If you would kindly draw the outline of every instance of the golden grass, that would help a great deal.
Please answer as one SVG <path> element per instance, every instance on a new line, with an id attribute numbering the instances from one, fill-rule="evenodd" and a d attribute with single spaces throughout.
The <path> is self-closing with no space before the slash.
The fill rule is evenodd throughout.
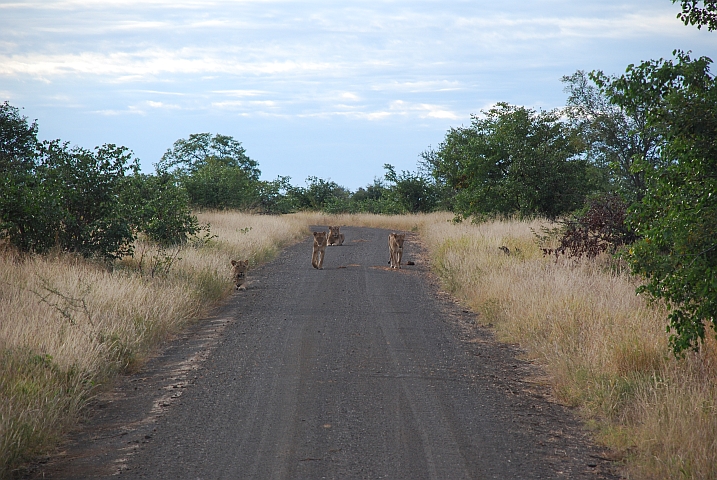
<path id="1" fill-rule="evenodd" d="M 419 232 L 430 253 L 432 266 L 450 292 L 480 314 L 483 323 L 493 325 L 500 340 L 521 344 L 527 356 L 545 366 L 557 396 L 565 403 L 579 407 L 600 441 L 622 453 L 629 478 L 702 479 L 717 478 L 717 344 L 710 340 L 701 351 L 678 361 L 668 353 L 664 309 L 634 294 L 635 281 L 611 259 L 577 262 L 544 258 L 534 242 L 531 228 L 539 230 L 540 222 L 496 221 L 478 225 L 451 223 L 452 214 L 408 215 L 404 216 L 297 214 L 278 217 L 249 215 L 232 212 L 206 212 L 198 215 L 201 222 L 210 224 L 214 239 L 193 242 L 181 249 L 160 249 L 138 241 L 136 257 L 121 260 L 111 270 L 70 256 L 17 258 L 10 251 L 0 255 L 0 477 L 9 476 L 11 469 L 32 454 L 46 451 L 75 419 L 97 387 L 110 383 L 113 375 L 136 368 L 161 341 L 204 314 L 231 291 L 230 259 L 249 259 L 252 267 L 270 259 L 284 246 L 308 235 L 307 225 L 351 225 Z M 503 245 L 511 250 L 509 257 L 498 249 Z"/>
<path id="2" fill-rule="evenodd" d="M 624 455 L 630 478 L 691 479 L 717 478 L 717 348 L 712 340 L 698 353 L 678 361 L 667 351 L 666 312 L 662 306 L 635 295 L 635 280 L 613 260 L 577 261 L 542 257 L 530 229 L 539 230 L 539 222 L 497 221 L 478 225 L 441 223 L 427 224 L 422 236 L 432 254 L 434 267 L 448 290 L 481 315 L 483 323 L 492 324 L 500 339 L 521 345 L 530 357 L 543 365 L 549 374 L 556 394 L 565 403 L 579 407 L 595 430 L 598 439 Z M 504 245 L 514 252 L 509 257 L 497 248 Z"/>
<path id="3" fill-rule="evenodd" d="M 21 258 L 7 250 L 0 257 L 0 478 L 9 476 L 12 469 L 30 456 L 49 448 L 69 425 L 76 421 L 78 414 L 97 388 L 110 383 L 113 375 L 137 368 L 158 344 L 190 322 L 200 317 L 232 291 L 229 263 L 232 258 L 249 259 L 252 266 L 270 260 L 283 246 L 309 234 L 305 223 L 301 218 L 256 216 L 246 214 L 209 212 L 198 215 L 201 223 L 211 223 L 212 240 L 193 242 L 180 248 L 160 249 L 142 242 L 136 244 L 136 256 L 118 261 L 112 269 L 68 255 Z"/>
<path id="4" fill-rule="evenodd" d="M 419 231 L 427 225 L 432 224 L 442 224 L 449 221 L 455 217 L 452 213 L 440 212 L 428 214 L 386 215 L 366 214 L 329 214 L 310 212 L 301 212 L 289 216 L 302 221 L 307 225 L 326 226 L 330 225 L 349 226 L 359 226 L 407 231 Z"/>

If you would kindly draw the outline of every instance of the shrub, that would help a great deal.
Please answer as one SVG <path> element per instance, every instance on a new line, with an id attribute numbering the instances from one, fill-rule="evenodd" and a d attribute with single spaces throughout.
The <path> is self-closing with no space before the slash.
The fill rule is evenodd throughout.
<path id="1" fill-rule="evenodd" d="M 602 193 L 591 197 L 587 200 L 584 209 L 572 218 L 562 221 L 558 227 L 554 229 L 543 228 L 544 235 L 536 235 L 545 255 L 566 255 L 570 257 L 581 257 L 594 258 L 604 252 L 615 253 L 619 247 L 635 242 L 635 236 L 626 225 L 627 205 L 617 194 Z M 557 246 L 548 246 L 547 243 L 553 237 L 558 239 Z"/>

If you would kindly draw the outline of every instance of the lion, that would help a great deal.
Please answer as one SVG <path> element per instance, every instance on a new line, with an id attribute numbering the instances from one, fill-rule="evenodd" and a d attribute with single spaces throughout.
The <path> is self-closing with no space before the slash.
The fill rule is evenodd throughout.
<path id="1" fill-rule="evenodd" d="M 340 226 L 328 226 L 329 230 L 327 244 L 329 246 L 340 246 L 343 244 L 345 237 L 343 233 L 340 233 Z"/>
<path id="2" fill-rule="evenodd" d="M 248 268 L 249 260 L 240 261 L 232 260 L 231 261 L 233 278 L 236 286 L 236 290 L 246 290 L 246 275 Z"/>
<path id="3" fill-rule="evenodd" d="M 405 239 L 405 234 L 391 233 L 388 237 L 389 248 L 390 258 L 389 262 L 392 269 L 401 269 L 401 262 L 403 251 L 403 247 Z"/>
<path id="4" fill-rule="evenodd" d="M 515 255 L 520 255 L 522 250 L 518 249 L 520 248 L 514 247 L 512 251 L 506 246 L 501 246 L 499 247 L 498 247 L 504 254 L 508 256 Z M 543 249 L 545 253 L 545 251 L 547 249 Z"/>
<path id="5" fill-rule="evenodd" d="M 325 251 L 327 244 L 327 233 L 323 231 L 321 232 L 313 232 L 314 238 L 313 248 L 312 255 L 312 266 L 317 269 L 323 269 L 323 263 Z"/>

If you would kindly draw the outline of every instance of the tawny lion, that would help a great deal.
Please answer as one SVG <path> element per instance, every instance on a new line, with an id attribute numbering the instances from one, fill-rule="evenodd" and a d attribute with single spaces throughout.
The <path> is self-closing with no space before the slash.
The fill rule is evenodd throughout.
<path id="1" fill-rule="evenodd" d="M 392 233 L 388 235 L 388 239 L 390 258 L 389 262 L 392 269 L 400 269 L 403 251 L 403 247 L 405 239 L 405 234 Z"/>
<path id="2" fill-rule="evenodd" d="M 249 260 L 239 261 L 231 260 L 233 279 L 236 286 L 236 290 L 246 290 L 246 275 L 248 268 Z"/>
<path id="3" fill-rule="evenodd" d="M 314 238 L 313 248 L 312 255 L 312 266 L 317 269 L 322 269 L 325 251 L 327 244 L 327 232 L 313 232 Z"/>
<path id="4" fill-rule="evenodd" d="M 330 246 L 339 246 L 343 244 L 345 237 L 343 233 L 340 233 L 340 226 L 329 226 L 329 231 L 327 245 Z"/>

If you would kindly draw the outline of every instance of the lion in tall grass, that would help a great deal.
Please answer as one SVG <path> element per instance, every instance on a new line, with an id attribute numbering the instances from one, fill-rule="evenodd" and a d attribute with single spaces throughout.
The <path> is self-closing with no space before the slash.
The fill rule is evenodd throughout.
<path id="1" fill-rule="evenodd" d="M 246 276 L 248 269 L 249 264 L 249 260 L 239 261 L 231 260 L 232 272 L 234 282 L 236 286 L 236 290 L 246 290 Z"/>

